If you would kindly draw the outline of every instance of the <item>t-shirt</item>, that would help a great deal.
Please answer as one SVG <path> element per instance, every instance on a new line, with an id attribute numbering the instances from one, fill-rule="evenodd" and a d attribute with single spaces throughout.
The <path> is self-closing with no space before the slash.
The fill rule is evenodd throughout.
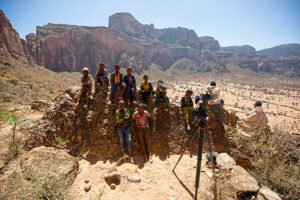
<path id="1" fill-rule="evenodd" d="M 145 111 L 144 110 L 141 116 L 137 110 L 133 115 L 133 118 L 136 122 L 137 127 L 142 128 L 148 128 L 149 126 L 149 121 L 148 119 L 150 116 L 149 112 Z"/>

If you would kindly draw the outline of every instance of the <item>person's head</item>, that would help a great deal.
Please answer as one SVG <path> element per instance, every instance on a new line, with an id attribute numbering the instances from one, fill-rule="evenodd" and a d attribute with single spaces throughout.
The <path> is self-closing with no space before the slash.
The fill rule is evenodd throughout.
<path id="1" fill-rule="evenodd" d="M 262 106 L 262 102 L 260 101 L 256 101 L 254 105 L 254 109 L 256 107 L 261 107 Z"/>
<path id="2" fill-rule="evenodd" d="M 143 114 L 144 106 L 141 102 L 138 106 L 138 111 L 141 115 L 142 112 Z"/>
<path id="3" fill-rule="evenodd" d="M 114 66 L 115 72 L 119 72 L 120 68 L 119 65 L 115 64 L 117 65 Z"/>
<path id="4" fill-rule="evenodd" d="M 125 107 L 125 103 L 122 99 L 121 101 L 120 99 L 119 104 L 120 109 L 124 109 Z"/>
<path id="5" fill-rule="evenodd" d="M 132 69 L 133 68 L 129 67 L 127 69 L 127 74 L 130 75 L 132 71 Z"/>
<path id="6" fill-rule="evenodd" d="M 162 88 L 163 91 L 166 91 L 167 88 L 164 86 Z"/>
<path id="7" fill-rule="evenodd" d="M 210 86 L 212 86 L 216 87 L 216 82 L 215 81 L 211 81 L 210 84 Z"/>
<path id="8" fill-rule="evenodd" d="M 82 74 L 85 76 L 87 76 L 89 73 L 89 69 L 86 67 L 85 66 L 82 70 Z"/>
<path id="9" fill-rule="evenodd" d="M 148 75 L 144 75 L 143 78 L 143 79 L 146 83 L 148 80 Z"/>
<path id="10" fill-rule="evenodd" d="M 103 63 L 100 63 L 99 66 L 99 70 L 102 71 L 104 70 L 105 66 Z"/>
<path id="11" fill-rule="evenodd" d="M 158 86 L 162 86 L 163 85 L 163 81 L 162 80 L 158 80 Z"/>
<path id="12" fill-rule="evenodd" d="M 190 89 L 189 89 L 187 90 L 186 91 L 186 96 L 190 97 L 193 93 L 194 92 Z"/>

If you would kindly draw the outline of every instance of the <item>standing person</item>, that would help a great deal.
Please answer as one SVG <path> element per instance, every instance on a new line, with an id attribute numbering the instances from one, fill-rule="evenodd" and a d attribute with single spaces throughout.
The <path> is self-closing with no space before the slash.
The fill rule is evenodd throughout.
<path id="1" fill-rule="evenodd" d="M 212 108 L 212 109 L 217 115 L 220 123 L 224 129 L 225 130 L 227 130 L 227 127 L 224 122 L 223 117 L 220 111 L 221 106 L 221 102 L 219 98 L 220 90 L 220 89 L 216 87 L 216 83 L 217 82 L 213 81 L 209 84 L 211 85 L 207 87 L 207 93 L 208 93 L 212 96 L 211 100 L 208 101 L 208 103 Z"/>
<path id="2" fill-rule="evenodd" d="M 119 72 L 120 68 L 119 65 L 115 65 L 114 67 L 115 71 L 111 74 L 110 81 L 111 88 L 110 99 L 111 103 L 118 103 L 116 102 L 115 101 L 115 96 L 116 92 L 120 91 L 123 83 L 123 74 Z"/>
<path id="3" fill-rule="evenodd" d="M 141 87 L 142 99 L 143 104 L 147 104 L 148 102 L 148 98 L 150 94 L 151 94 L 153 90 L 152 83 L 148 81 L 148 75 L 144 75 L 143 77 L 144 81 L 141 83 Z"/>
<path id="4" fill-rule="evenodd" d="M 86 105 L 82 106 L 87 109 L 87 105 L 89 102 L 90 97 L 92 89 L 92 77 L 89 73 L 89 69 L 86 67 L 85 66 L 82 70 L 82 74 L 81 81 L 82 86 L 81 89 L 77 104 L 75 104 L 76 108 L 79 104 L 80 106 L 83 102 L 84 101 Z"/>
<path id="5" fill-rule="evenodd" d="M 127 75 L 124 76 L 124 82 L 126 85 L 126 90 L 125 88 L 126 93 L 125 95 L 127 102 L 128 100 L 128 105 L 132 104 L 133 103 L 135 99 L 136 85 L 136 81 L 134 75 L 132 75 L 132 68 L 128 67 L 127 70 Z"/>
<path id="6" fill-rule="evenodd" d="M 187 126 L 187 130 L 191 130 L 189 123 L 189 112 L 193 112 L 194 111 L 192 98 L 191 97 L 193 93 L 194 92 L 190 89 L 189 88 L 186 92 L 186 95 L 183 97 L 182 98 L 180 103 L 183 110 Z"/>
<path id="7" fill-rule="evenodd" d="M 143 152 L 144 156 L 144 161 L 146 162 L 149 160 L 152 164 L 151 152 L 151 148 L 149 132 L 149 126 L 150 114 L 146 111 L 144 110 L 144 106 L 143 104 L 139 104 L 138 109 L 139 110 L 134 113 L 132 118 L 135 120 L 137 127 L 138 135 L 140 143 L 140 144 L 142 147 Z"/>
<path id="8" fill-rule="evenodd" d="M 123 158 L 125 158 L 125 151 L 124 138 L 125 136 L 128 147 L 129 157 L 131 163 L 134 163 L 134 161 L 132 157 L 132 145 L 130 129 L 130 120 L 129 122 L 130 115 L 129 111 L 126 107 L 125 109 L 125 103 L 122 99 L 119 103 L 119 108 L 116 112 L 116 125 L 118 136 L 120 141 L 120 145 L 122 153 Z"/>
<path id="9" fill-rule="evenodd" d="M 164 81 L 160 80 L 159 79 L 156 91 L 156 104 L 158 105 L 160 103 L 160 99 L 163 98 L 165 103 L 169 103 L 169 98 L 167 96 L 167 92 L 166 88 L 163 84 L 163 82 Z"/>
<path id="10" fill-rule="evenodd" d="M 94 82 L 95 87 L 95 91 L 94 95 L 96 95 L 99 91 L 101 87 L 105 89 L 106 91 L 109 84 L 108 75 L 107 69 L 105 69 L 105 65 L 102 63 L 100 63 L 95 77 L 94 79 L 95 83 Z"/>

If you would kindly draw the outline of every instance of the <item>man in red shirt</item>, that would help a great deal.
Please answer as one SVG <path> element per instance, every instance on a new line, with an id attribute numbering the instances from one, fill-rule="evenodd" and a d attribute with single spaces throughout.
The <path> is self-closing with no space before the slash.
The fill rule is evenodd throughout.
<path id="1" fill-rule="evenodd" d="M 148 112 L 144 110 L 144 106 L 143 104 L 139 104 L 138 109 L 139 110 L 134 113 L 132 118 L 134 119 L 137 126 L 139 140 L 141 145 L 142 145 L 142 149 L 144 154 L 144 159 L 146 163 L 149 160 L 152 164 L 151 153 L 151 147 L 149 133 L 149 122 L 150 116 L 149 112 Z"/>

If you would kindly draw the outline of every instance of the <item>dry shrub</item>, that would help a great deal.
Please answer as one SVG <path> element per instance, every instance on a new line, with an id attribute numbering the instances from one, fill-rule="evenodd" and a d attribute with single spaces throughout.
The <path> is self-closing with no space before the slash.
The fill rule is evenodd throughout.
<path id="1" fill-rule="evenodd" d="M 76 171 L 66 176 L 59 173 L 55 175 L 53 173 L 56 169 L 58 167 L 52 164 L 45 168 L 46 169 L 41 169 L 39 173 L 34 176 L 31 180 L 26 179 L 20 170 L 16 170 L 9 176 L 8 180 L 4 183 L 4 187 L 0 191 L 0 199 L 12 200 L 19 199 L 28 199 L 32 200 L 49 199 L 55 199 L 68 200 L 74 199 L 74 196 L 70 192 L 69 186 L 73 182 L 76 175 Z"/>
<path id="2" fill-rule="evenodd" d="M 246 139 L 235 132 L 232 136 L 231 141 L 233 147 L 247 155 L 249 159 L 251 167 L 247 170 L 259 181 L 259 184 L 267 186 L 279 194 L 285 199 L 289 199 L 296 200 L 300 199 L 300 135 L 294 135 L 287 133 L 282 130 L 276 130 L 273 132 L 264 132 L 256 135 L 251 138 Z"/>

